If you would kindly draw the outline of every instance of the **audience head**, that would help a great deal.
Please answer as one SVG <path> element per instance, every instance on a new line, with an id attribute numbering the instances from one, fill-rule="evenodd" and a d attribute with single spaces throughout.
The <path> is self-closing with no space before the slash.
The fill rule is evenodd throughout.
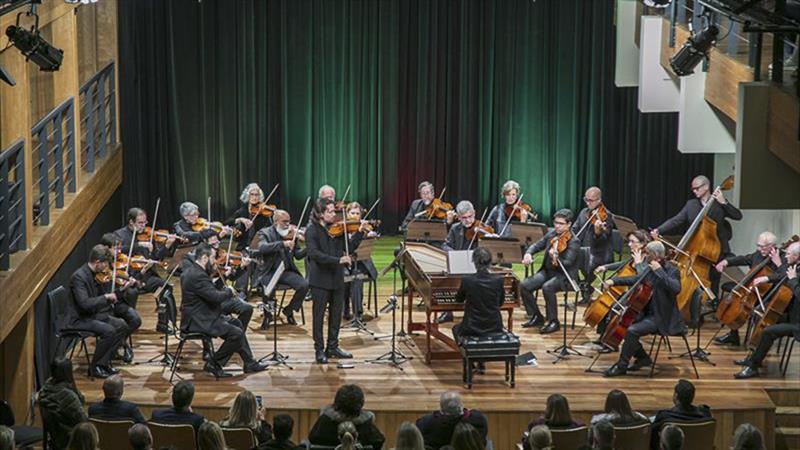
<path id="1" fill-rule="evenodd" d="M 90 422 L 82 422 L 75 426 L 71 432 L 67 450 L 96 450 L 98 445 L 99 440 L 98 433 L 94 425 Z"/>
<path id="2" fill-rule="evenodd" d="M 334 408 L 335 410 L 344 414 L 349 417 L 355 417 L 360 414 L 364 404 L 364 394 L 362 390 L 359 386 L 352 384 L 347 384 L 340 387 L 337 391 L 334 401 Z"/>
<path id="3" fill-rule="evenodd" d="M 398 429 L 396 440 L 395 450 L 425 450 L 423 435 L 413 422 L 404 421 Z"/>
<path id="4" fill-rule="evenodd" d="M 200 427 L 198 431 L 198 435 L 197 450 L 226 450 L 226 444 L 222 429 L 216 422 L 206 421 Z"/>
<path id="5" fill-rule="evenodd" d="M 568 426 L 573 422 L 568 402 L 564 396 L 560 394 L 553 394 L 548 397 L 545 412 L 545 420 L 549 426 Z"/>
<path id="6" fill-rule="evenodd" d="M 293 419 L 290 415 L 284 414 L 279 414 L 273 417 L 273 426 L 272 426 L 274 438 L 279 441 L 285 441 L 290 439 L 293 432 Z"/>
<path id="7" fill-rule="evenodd" d="M 66 382 L 74 386 L 73 369 L 72 363 L 70 359 L 58 357 L 52 362 L 50 368 L 51 373 L 50 375 L 54 383 Z"/>
<path id="8" fill-rule="evenodd" d="M 255 429 L 258 425 L 258 407 L 255 395 L 250 390 L 244 390 L 237 395 L 234 402 L 229 411 L 228 425 L 236 427 L 245 427 Z"/>
<path id="9" fill-rule="evenodd" d="M 455 392 L 449 391 L 441 394 L 440 399 L 440 409 L 443 414 L 454 416 L 462 416 L 464 408 L 460 395 Z"/>
<path id="10" fill-rule="evenodd" d="M 189 407 L 192 402 L 194 394 L 194 389 L 193 384 L 189 381 L 184 380 L 176 384 L 173 389 L 172 398 L 173 407 L 177 410 L 183 410 Z"/>
<path id="11" fill-rule="evenodd" d="M 454 450 L 485 450 L 485 441 L 478 430 L 470 424 L 465 422 L 459 422 L 454 429 L 451 441 L 451 445 Z"/>
<path id="12" fill-rule="evenodd" d="M 549 428 L 545 425 L 538 425 L 531 428 L 528 438 L 528 442 L 532 450 L 551 450 L 552 446 L 552 436 Z"/>
<path id="13" fill-rule="evenodd" d="M 0 450 L 15 450 L 15 437 L 13 429 L 4 425 L 0 425 Z"/>
<path id="14" fill-rule="evenodd" d="M 128 431 L 129 442 L 133 450 L 152 450 L 153 440 L 152 435 L 148 427 L 145 424 L 139 423 L 130 427 Z"/>
<path id="15" fill-rule="evenodd" d="M 682 430 L 676 426 L 672 425 L 668 425 L 661 430 L 660 439 L 660 450 L 680 450 L 683 448 L 684 434 Z"/>
<path id="16" fill-rule="evenodd" d="M 633 418 L 633 412 L 629 400 L 624 392 L 615 388 L 609 392 L 606 399 L 604 413 L 615 413 L 621 418 Z"/>
<path id="17" fill-rule="evenodd" d="M 673 399 L 675 405 L 680 407 L 687 408 L 691 407 L 693 403 L 695 394 L 695 386 L 689 381 L 681 378 L 676 385 L 675 384 Z"/>
<path id="18" fill-rule="evenodd" d="M 350 421 L 344 421 L 337 426 L 337 433 L 341 450 L 352 450 L 356 448 L 356 444 L 358 440 L 358 434 L 355 425 Z"/>
<path id="19" fill-rule="evenodd" d="M 123 394 L 124 388 L 124 382 L 121 376 L 116 374 L 109 377 L 104 380 L 103 387 L 104 397 L 109 400 L 117 400 L 121 399 Z"/>
<path id="20" fill-rule="evenodd" d="M 764 450 L 765 448 L 763 437 L 758 428 L 748 423 L 742 423 L 735 431 L 733 440 L 734 442 L 732 450 Z"/>
<path id="21" fill-rule="evenodd" d="M 592 426 L 593 430 L 592 434 L 593 438 L 593 449 L 600 450 L 614 450 L 615 434 L 613 425 L 608 421 L 603 420 L 597 423 Z"/>
<path id="22" fill-rule="evenodd" d="M 483 271 L 487 270 L 490 266 L 492 261 L 492 257 L 490 252 L 486 248 L 482 247 L 477 247 L 473 252 L 472 256 L 472 260 L 475 266 L 477 271 Z"/>

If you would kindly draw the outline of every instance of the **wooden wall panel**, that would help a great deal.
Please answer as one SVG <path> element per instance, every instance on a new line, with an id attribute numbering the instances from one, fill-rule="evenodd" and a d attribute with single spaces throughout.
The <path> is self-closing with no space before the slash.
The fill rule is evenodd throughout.
<path id="1" fill-rule="evenodd" d="M 800 175 L 800 136 L 798 128 L 800 121 L 800 103 L 796 93 L 789 89 L 783 89 L 774 85 L 770 86 L 769 114 L 769 122 L 768 149 Z"/>

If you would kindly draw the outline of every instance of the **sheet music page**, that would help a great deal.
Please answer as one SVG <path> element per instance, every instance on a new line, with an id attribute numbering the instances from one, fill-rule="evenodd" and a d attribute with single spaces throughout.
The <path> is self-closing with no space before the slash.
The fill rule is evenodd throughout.
<path id="1" fill-rule="evenodd" d="M 265 296 L 268 297 L 271 295 L 278 283 L 278 281 L 285 270 L 284 262 L 282 260 L 279 265 L 265 289 Z"/>
<path id="2" fill-rule="evenodd" d="M 472 261 L 472 250 L 463 250 L 459 251 L 448 251 L 448 272 L 453 275 L 468 274 L 472 274 L 476 273 L 476 269 Z"/>

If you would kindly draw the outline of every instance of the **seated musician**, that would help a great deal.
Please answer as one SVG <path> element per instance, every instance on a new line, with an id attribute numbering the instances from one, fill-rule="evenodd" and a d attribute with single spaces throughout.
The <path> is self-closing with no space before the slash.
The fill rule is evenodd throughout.
<path id="1" fill-rule="evenodd" d="M 561 209 L 554 214 L 553 219 L 554 230 L 549 232 L 526 250 L 523 260 L 523 264 L 528 265 L 532 264 L 534 254 L 544 250 L 545 256 L 540 269 L 532 276 L 525 279 L 520 285 L 520 289 L 523 299 L 523 304 L 530 319 L 521 325 L 527 328 L 541 325 L 540 334 L 547 334 L 555 332 L 560 329 L 557 313 L 557 304 L 556 293 L 562 291 L 570 289 L 570 284 L 564 273 L 564 269 L 574 281 L 577 274 L 576 263 L 580 245 L 578 240 L 571 236 L 570 229 L 572 221 L 572 212 L 568 209 Z M 534 299 L 533 291 L 542 290 L 546 305 L 546 323 Z M 566 247 L 559 252 L 558 244 L 560 240 L 566 240 Z M 558 265 L 563 265 L 563 269 Z"/>
<path id="2" fill-rule="evenodd" d="M 501 237 L 507 238 L 511 236 L 511 225 L 507 226 L 505 225 L 510 222 L 533 222 L 535 216 L 527 210 L 522 208 L 517 208 L 521 219 L 517 219 L 516 214 L 509 220 L 506 213 L 507 209 L 513 210 L 515 204 L 519 201 L 520 186 L 515 180 L 507 180 L 502 187 L 502 194 L 504 198 L 504 202 L 495 206 L 487 216 L 486 223 L 498 233 L 502 232 Z"/>
<path id="3" fill-rule="evenodd" d="M 769 257 L 770 261 L 767 266 L 774 272 L 782 263 L 780 255 L 776 245 L 777 238 L 773 233 L 766 231 L 757 236 L 756 251 L 746 255 L 736 256 L 730 256 L 721 260 L 715 267 L 718 272 L 722 273 L 726 267 L 735 267 L 739 266 L 754 267 L 760 264 L 765 259 Z M 740 346 L 740 338 L 738 330 L 730 330 L 727 334 L 718 337 L 714 339 L 714 343 L 722 345 L 728 345 Z M 722 292 L 730 292 L 735 285 L 733 282 L 727 282 L 722 285 Z"/>
<path id="4" fill-rule="evenodd" d="M 416 219 L 417 220 L 429 220 L 425 213 L 426 209 L 435 198 L 435 190 L 433 184 L 428 181 L 422 181 L 418 186 L 418 190 L 419 198 L 412 201 L 406 216 L 399 228 L 401 232 L 405 232 L 409 224 Z M 447 211 L 447 224 L 452 223 L 455 218 L 455 212 L 451 211 Z"/>
<path id="5" fill-rule="evenodd" d="M 502 276 L 490 274 L 489 269 L 492 259 L 491 253 L 484 248 L 480 247 L 473 251 L 472 260 L 476 269 L 476 274 L 463 277 L 455 301 L 464 303 L 464 316 L 461 322 L 453 326 L 453 334 L 457 343 L 462 336 L 484 336 L 503 331 L 503 324 L 500 309 L 504 302 L 505 294 Z M 478 370 L 482 369 L 483 363 L 479 363 Z"/>
<path id="6" fill-rule="evenodd" d="M 200 244 L 195 250 L 195 257 L 193 263 L 187 266 L 181 276 L 181 330 L 185 333 L 203 333 L 210 336 L 222 338 L 224 342 L 215 353 L 215 358 L 206 360 L 204 370 L 218 377 L 227 377 L 231 375 L 223 370 L 223 366 L 234 352 L 242 357 L 244 373 L 263 371 L 267 366 L 254 360 L 242 323 L 238 320 L 225 316 L 221 305 L 233 296 L 232 288 L 226 287 L 221 289 L 215 286 L 209 274 L 214 270 L 213 249 L 205 244 Z"/>
<path id="7" fill-rule="evenodd" d="M 174 229 L 178 235 L 188 240 L 191 245 L 195 245 L 203 241 L 212 235 L 218 234 L 221 239 L 231 234 L 231 228 L 227 226 L 222 226 L 219 232 L 209 227 L 197 231 L 193 230 L 193 226 L 198 223 L 199 215 L 199 207 L 195 204 L 191 202 L 185 202 L 181 204 L 179 209 L 182 219 L 174 224 Z"/>
<path id="8" fill-rule="evenodd" d="M 110 362 L 114 353 L 133 331 L 141 325 L 141 320 L 136 311 L 122 300 L 136 281 L 131 279 L 121 286 L 116 286 L 112 289 L 111 285 L 98 281 L 97 274 L 107 271 L 111 260 L 110 250 L 100 243 L 92 248 L 88 263 L 82 266 L 71 275 L 70 288 L 73 311 L 71 327 L 93 331 L 97 337 L 96 347 L 90 365 L 90 373 L 93 377 L 105 378 L 120 371 L 112 367 Z"/>
<path id="9" fill-rule="evenodd" d="M 356 261 L 352 268 L 346 270 L 346 274 L 353 278 L 345 286 L 344 308 L 343 318 L 350 321 L 355 316 L 359 321 L 363 313 L 363 299 L 364 275 L 369 280 L 377 280 L 378 271 L 371 258 L 364 260 Z M 357 202 L 351 202 L 346 206 L 347 221 L 360 221 L 364 214 L 364 208 Z M 379 235 L 373 230 L 369 230 L 364 237 L 376 237 Z"/>
<path id="10" fill-rule="evenodd" d="M 680 274 L 678 268 L 666 261 L 664 243 L 655 241 L 647 244 L 645 248 L 647 261 L 650 269 L 645 274 L 625 277 L 613 277 L 605 281 L 606 286 L 633 286 L 642 276 L 652 289 L 652 294 L 644 309 L 627 330 L 618 361 L 604 372 L 602 376 L 609 377 L 620 376 L 632 371 L 651 365 L 652 361 L 640 343 L 640 337 L 657 333 L 669 336 L 685 333 L 686 326 L 677 307 L 677 302 L 676 298 L 681 289 Z M 635 357 L 634 363 L 629 365 L 631 357 Z"/>
<path id="11" fill-rule="evenodd" d="M 225 256 L 226 250 L 222 249 L 220 245 L 220 238 L 216 235 L 212 235 L 205 241 L 213 250 L 212 258 L 214 259 L 218 269 L 218 273 L 211 276 L 217 288 L 224 289 L 226 280 L 234 282 L 234 290 L 237 290 L 241 280 L 245 279 L 251 263 L 251 259 L 247 257 L 242 257 L 241 264 L 237 267 L 230 264 L 230 260 L 226 266 Z M 238 294 L 223 302 L 221 306 L 223 313 L 228 315 L 235 314 L 238 319 L 242 324 L 244 330 L 246 331 L 253 314 L 253 307 L 246 300 L 246 296 L 244 291 L 240 291 Z M 187 254 L 186 258 L 193 257 L 197 255 L 191 252 Z M 247 288 L 246 283 L 244 283 L 243 289 Z"/>
<path id="12" fill-rule="evenodd" d="M 269 218 L 259 213 L 253 215 L 250 211 L 251 207 L 255 209 L 264 202 L 265 198 L 264 193 L 257 183 L 250 183 L 245 187 L 240 196 L 239 199 L 242 204 L 224 223 L 225 225 L 238 228 L 241 232 L 239 236 L 236 240 L 235 250 L 241 251 L 248 247 L 258 231 L 263 228 L 269 225 Z"/>
<path id="13" fill-rule="evenodd" d="M 283 210 L 276 210 L 273 216 L 273 225 L 260 230 L 257 234 L 258 241 L 257 248 L 258 263 L 255 269 L 255 281 L 262 286 L 267 286 L 281 262 L 284 262 L 284 271 L 277 282 L 283 285 L 289 286 L 294 292 L 289 304 L 284 307 L 282 311 L 289 325 L 298 325 L 293 314 L 302 308 L 302 303 L 309 289 L 308 281 L 304 278 L 294 261 L 296 259 L 303 259 L 306 255 L 306 250 L 299 248 L 298 241 L 304 241 L 303 233 L 298 234 L 296 240 L 291 234 L 298 231 L 290 222 L 290 214 Z M 266 311 L 262 327 L 268 326 L 272 314 Z"/>
<path id="14" fill-rule="evenodd" d="M 459 221 L 451 226 L 445 242 L 441 247 L 446 251 L 453 251 L 468 250 L 470 247 L 470 240 L 466 238 L 466 230 L 470 229 L 476 222 L 474 207 L 470 201 L 464 200 L 456 204 L 455 212 Z M 452 311 L 442 311 L 436 320 L 440 323 L 452 321 L 454 317 Z M 477 248 L 477 243 L 472 245 Z"/>
<path id="15" fill-rule="evenodd" d="M 591 186 L 584 194 L 584 200 L 586 207 L 582 209 L 572 227 L 572 231 L 581 242 L 581 247 L 589 247 L 589 260 L 584 262 L 580 270 L 585 274 L 585 280 L 582 287 L 583 302 L 587 304 L 591 297 L 592 289 L 591 285 L 595 278 L 594 269 L 613 260 L 612 231 L 615 227 L 613 216 L 606 208 L 602 200 L 602 192 L 597 186 Z M 605 214 L 605 220 L 601 220 L 599 216 L 601 211 Z M 592 223 L 586 224 L 593 216 Z"/>
<path id="16" fill-rule="evenodd" d="M 767 326 L 762 332 L 756 348 L 747 358 L 734 362 L 745 367 L 736 374 L 734 378 L 741 379 L 759 376 L 759 368 L 775 341 L 781 337 L 792 336 L 796 340 L 800 340 L 800 280 L 798 280 L 798 272 L 800 260 L 800 242 L 794 242 L 786 250 L 785 257 L 786 261 L 772 275 L 759 277 L 753 280 L 754 285 L 769 283 L 775 284 L 784 283 L 793 293 L 785 315 L 787 319 L 785 323 L 779 323 Z"/>
<path id="17" fill-rule="evenodd" d="M 716 201 L 710 208 L 707 214 L 708 218 L 714 221 L 717 225 L 716 231 L 720 244 L 720 260 L 731 255 L 729 242 L 732 236 L 732 225 L 725 219 L 739 220 L 743 217 L 741 211 L 729 203 L 720 189 L 711 191 L 709 178 L 699 174 L 691 181 L 691 189 L 696 198 L 688 200 L 679 213 L 650 232 L 655 239 L 660 235 L 677 232 L 684 228 L 689 227 L 704 207 L 713 197 Z M 718 295 L 720 277 L 719 272 L 711 268 L 709 278 L 712 284 L 711 289 L 714 295 Z"/>

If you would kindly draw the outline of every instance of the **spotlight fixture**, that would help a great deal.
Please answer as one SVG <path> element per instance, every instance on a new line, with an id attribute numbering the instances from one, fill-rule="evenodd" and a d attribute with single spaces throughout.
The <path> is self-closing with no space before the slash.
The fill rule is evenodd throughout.
<path id="1" fill-rule="evenodd" d="M 687 40 L 682 47 L 670 60 L 670 65 L 673 71 L 679 76 L 686 76 L 694 73 L 694 69 L 703 59 L 708 57 L 708 51 L 715 45 L 717 37 L 719 33 L 719 28 L 711 22 L 701 32 L 691 35 Z"/>
<path id="2" fill-rule="evenodd" d="M 658 9 L 664 9 L 670 6 L 672 0 L 640 0 L 641 3 L 648 7 Z"/>
<path id="3" fill-rule="evenodd" d="M 68 4 L 82 4 L 87 5 L 92 3 L 96 3 L 99 1 L 97 0 L 63 0 Z"/>
<path id="4" fill-rule="evenodd" d="M 35 3 L 31 5 L 31 12 L 26 14 L 35 16 L 35 23 L 30 31 L 24 28 L 19 26 L 19 20 L 22 13 L 18 14 L 16 25 L 9 26 L 6 30 L 6 34 L 11 42 L 26 58 L 26 60 L 31 61 L 38 66 L 43 71 L 55 71 L 59 69 L 63 58 L 63 50 L 54 47 L 41 37 L 38 25 L 39 18 L 36 12 Z"/>

